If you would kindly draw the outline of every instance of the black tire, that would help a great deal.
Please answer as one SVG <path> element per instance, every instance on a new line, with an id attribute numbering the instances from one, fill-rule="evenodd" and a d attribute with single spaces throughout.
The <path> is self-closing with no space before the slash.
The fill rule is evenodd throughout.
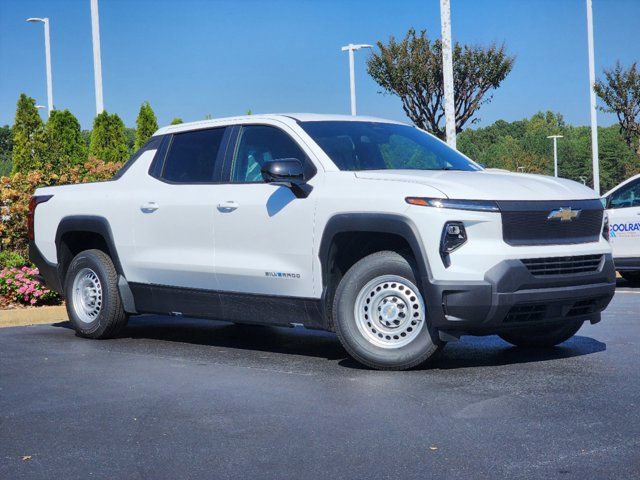
<path id="1" fill-rule="evenodd" d="M 102 251 L 93 249 L 84 251 L 75 256 L 70 264 L 66 275 L 64 289 L 66 300 L 66 306 L 69 318 L 77 334 L 82 337 L 96 339 L 102 339 L 111 338 L 118 334 L 126 325 L 129 316 L 124 311 L 117 284 L 118 275 L 110 257 Z M 74 283 L 79 275 L 92 275 L 87 272 L 94 272 L 101 290 L 100 306 L 95 317 L 88 318 L 82 314 L 82 301 L 74 301 Z"/>
<path id="2" fill-rule="evenodd" d="M 519 347 L 536 347 L 541 348 L 552 347 L 562 343 L 575 335 L 581 327 L 583 322 L 573 322 L 555 327 L 527 327 L 499 334 L 500 337 L 507 342 Z"/>
<path id="3" fill-rule="evenodd" d="M 416 327 L 416 333 L 412 333 L 410 343 L 392 347 L 375 345 L 376 338 L 370 339 L 363 331 L 364 325 L 358 326 L 356 311 L 359 298 L 369 298 L 364 294 L 369 284 L 377 282 L 379 278 L 401 278 L 415 287 L 416 297 L 421 297 L 412 261 L 395 252 L 389 251 L 381 251 L 363 258 L 350 268 L 341 280 L 336 290 L 332 308 L 333 322 L 339 340 L 350 355 L 365 366 L 381 370 L 402 370 L 412 368 L 422 364 L 439 350 L 445 343 L 437 340 L 429 324 L 428 317 L 428 307 L 424 305 L 424 317 L 420 328 Z M 393 280 L 389 280 L 390 285 L 396 285 Z M 379 310 L 372 305 L 371 311 Z M 407 325 L 403 315 L 402 323 Z M 412 327 L 398 327 L 410 330 Z M 406 310 L 395 310 L 401 312 Z"/>
<path id="4" fill-rule="evenodd" d="M 640 285 L 640 271 L 623 271 L 618 273 L 628 282 L 631 284 L 636 285 L 636 284 Z"/>

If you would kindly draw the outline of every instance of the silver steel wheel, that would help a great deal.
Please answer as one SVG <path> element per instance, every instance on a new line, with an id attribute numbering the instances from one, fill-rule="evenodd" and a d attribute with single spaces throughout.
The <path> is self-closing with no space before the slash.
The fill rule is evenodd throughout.
<path id="1" fill-rule="evenodd" d="M 101 310 L 103 300 L 101 283 L 96 273 L 89 268 L 83 268 L 77 273 L 73 283 L 72 298 L 72 306 L 79 320 L 85 323 L 91 323 L 97 318 Z"/>
<path id="2" fill-rule="evenodd" d="M 376 278 L 366 284 L 360 291 L 356 299 L 354 312 L 357 326 L 361 334 L 370 342 L 379 347 L 392 349 L 402 347 L 412 342 L 419 334 L 424 327 L 426 314 L 423 300 L 418 289 L 413 283 L 402 277 L 395 275 L 384 275 Z"/>

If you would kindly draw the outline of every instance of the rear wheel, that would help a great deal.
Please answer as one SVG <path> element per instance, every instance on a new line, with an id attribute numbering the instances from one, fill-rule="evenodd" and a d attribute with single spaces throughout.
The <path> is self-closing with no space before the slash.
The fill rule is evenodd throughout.
<path id="1" fill-rule="evenodd" d="M 123 308 L 117 285 L 118 276 L 112 261 L 108 255 L 99 250 L 87 250 L 78 254 L 72 261 L 68 269 L 65 281 L 65 291 L 67 311 L 70 320 L 79 336 L 96 339 L 101 339 L 113 337 L 126 325 L 128 317 Z"/>
<path id="2" fill-rule="evenodd" d="M 560 344 L 564 342 L 576 334 L 584 322 L 573 322 L 556 327 L 527 327 L 509 332 L 499 334 L 500 338 L 516 346 L 525 347 L 551 347 Z"/>
<path id="3" fill-rule="evenodd" d="M 414 367 L 424 362 L 437 352 L 442 343 L 434 341 L 428 321 L 428 311 L 418 287 L 414 269 L 409 260 L 396 252 L 384 251 L 367 256 L 352 266 L 342 279 L 337 287 L 332 310 L 333 320 L 338 337 L 349 354 L 361 363 L 372 368 L 387 370 L 400 370 Z"/>
<path id="4" fill-rule="evenodd" d="M 624 279 L 628 282 L 632 284 L 640 284 L 640 271 L 622 271 L 624 272 L 619 272 Z"/>

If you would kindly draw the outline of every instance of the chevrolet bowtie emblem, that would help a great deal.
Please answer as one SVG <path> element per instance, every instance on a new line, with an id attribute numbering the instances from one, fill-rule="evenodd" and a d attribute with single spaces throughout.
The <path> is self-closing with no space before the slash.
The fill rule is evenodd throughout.
<path id="1" fill-rule="evenodd" d="M 562 222 L 569 222 L 579 217 L 582 210 L 572 210 L 571 207 L 561 207 L 560 209 L 554 210 L 550 212 L 547 218 L 549 220 L 558 220 Z"/>

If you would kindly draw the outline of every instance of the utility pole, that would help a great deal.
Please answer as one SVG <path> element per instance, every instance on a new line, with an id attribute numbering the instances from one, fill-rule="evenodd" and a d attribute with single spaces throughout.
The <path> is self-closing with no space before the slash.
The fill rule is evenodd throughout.
<path id="1" fill-rule="evenodd" d="M 364 48 L 372 49 L 372 45 L 362 44 L 350 44 L 341 48 L 342 51 L 349 51 L 349 60 L 350 82 L 350 91 L 351 111 L 351 115 L 354 116 L 357 114 L 356 109 L 356 99 L 355 82 L 354 51 Z"/>
<path id="2" fill-rule="evenodd" d="M 588 47 L 589 69 L 590 101 L 591 130 L 593 174 L 593 188 L 598 196 L 600 193 L 600 177 L 599 170 L 598 147 L 597 119 L 595 85 L 595 71 L 594 48 L 593 20 L 592 5 L 592 0 L 586 0 L 587 14 Z"/>
<path id="3" fill-rule="evenodd" d="M 456 149 L 456 129 L 453 67 L 452 49 L 451 32 L 450 0 L 440 0 L 441 18 L 441 26 L 443 67 L 444 105 L 446 124 L 446 139 L 449 146 Z"/>
<path id="4" fill-rule="evenodd" d="M 104 108 L 103 98 L 102 79 L 101 57 L 100 44 L 99 17 L 98 4 L 98 0 L 90 0 L 91 11 L 92 31 L 93 56 L 94 64 L 94 79 L 95 87 L 96 109 L 97 114 L 103 113 Z"/>
<path id="5" fill-rule="evenodd" d="M 550 135 L 552 136 L 547 136 L 548 139 L 553 139 L 553 143 L 554 163 L 554 176 L 558 178 L 558 166 L 557 145 L 557 139 L 559 138 L 563 138 L 563 136 L 561 135 Z"/>

